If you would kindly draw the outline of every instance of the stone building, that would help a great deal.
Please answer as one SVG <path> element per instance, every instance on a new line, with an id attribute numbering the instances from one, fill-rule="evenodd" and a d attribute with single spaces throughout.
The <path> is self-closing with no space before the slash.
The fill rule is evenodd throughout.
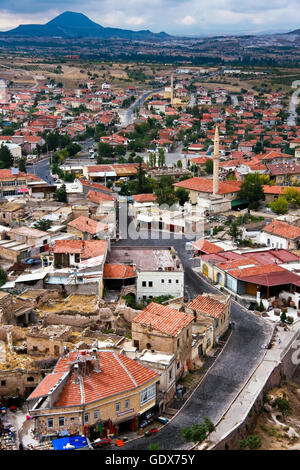
<path id="1" fill-rule="evenodd" d="M 194 321 L 194 315 L 184 313 L 166 306 L 152 302 L 139 314 L 135 317 L 132 323 L 132 334 L 133 346 L 140 351 L 147 349 L 151 351 L 158 351 L 176 355 L 176 378 L 191 369 L 192 343 L 192 324 Z"/>

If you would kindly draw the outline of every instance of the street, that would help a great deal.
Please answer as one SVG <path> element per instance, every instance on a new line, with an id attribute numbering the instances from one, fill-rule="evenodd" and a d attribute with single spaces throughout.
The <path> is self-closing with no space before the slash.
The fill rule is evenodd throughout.
<path id="1" fill-rule="evenodd" d="M 234 398 L 236 396 L 264 355 L 261 345 L 268 342 L 272 333 L 272 327 L 270 323 L 252 313 L 245 310 L 236 303 L 232 301 L 231 312 L 231 320 L 235 322 L 235 328 L 226 346 L 210 370 L 191 397 L 169 423 L 161 429 L 157 435 L 137 439 L 126 444 L 122 449 L 127 450 L 138 450 L 147 449 L 150 443 L 157 442 L 162 450 L 179 449 L 189 449 L 193 443 L 186 443 L 180 435 L 181 429 L 199 423 L 207 416 L 214 424 L 221 418 Z M 178 253 L 185 269 L 185 285 L 191 295 L 196 295 L 205 292 L 220 292 L 200 278 L 192 271 L 190 255 L 185 249 L 186 239 L 176 240 L 172 234 L 170 240 L 121 240 L 116 246 L 145 246 L 149 245 L 160 246 L 174 246 Z"/>

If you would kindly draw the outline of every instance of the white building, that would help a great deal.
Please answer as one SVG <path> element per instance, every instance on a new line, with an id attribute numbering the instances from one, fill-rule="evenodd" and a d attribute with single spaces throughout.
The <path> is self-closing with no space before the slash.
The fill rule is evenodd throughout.
<path id="1" fill-rule="evenodd" d="M 110 253 L 108 263 L 124 264 L 136 266 L 137 278 L 136 284 L 137 296 L 137 301 L 145 300 L 160 296 L 171 296 L 174 298 L 183 297 L 184 293 L 184 271 L 181 261 L 173 247 L 154 247 L 148 246 L 146 247 L 127 247 L 117 248 L 113 247 Z"/>

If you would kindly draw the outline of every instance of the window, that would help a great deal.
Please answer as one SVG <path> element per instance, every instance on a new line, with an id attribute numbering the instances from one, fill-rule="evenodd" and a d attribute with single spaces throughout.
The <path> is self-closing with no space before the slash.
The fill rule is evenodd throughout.
<path id="1" fill-rule="evenodd" d="M 189 338 L 189 330 L 187 328 L 187 338 Z"/>
<path id="2" fill-rule="evenodd" d="M 134 340 L 134 346 L 135 348 L 139 348 L 139 340 Z"/>
<path id="3" fill-rule="evenodd" d="M 169 372 L 169 380 L 172 380 L 173 376 L 173 373 L 172 368 Z"/>
<path id="4" fill-rule="evenodd" d="M 119 402 L 117 403 L 116 404 L 116 412 L 119 412 L 121 408 L 121 403 Z"/>
<path id="5" fill-rule="evenodd" d="M 151 281 L 149 281 L 148 284 L 149 287 L 153 287 L 153 282 Z"/>
<path id="6" fill-rule="evenodd" d="M 27 378 L 27 382 L 34 382 L 35 378 L 34 380 L 34 377 L 30 376 L 28 377 Z"/>
<path id="7" fill-rule="evenodd" d="M 97 421 L 99 418 L 99 410 L 94 410 L 94 421 Z"/>
<path id="8" fill-rule="evenodd" d="M 142 391 L 140 397 L 140 402 L 141 406 L 142 406 L 150 401 L 152 401 L 155 396 L 155 384 L 153 384 L 143 390 Z"/>
<path id="9" fill-rule="evenodd" d="M 47 239 L 46 239 L 44 240 L 43 241 L 44 246 L 46 243 L 47 245 Z"/>
<path id="10" fill-rule="evenodd" d="M 142 287 L 146 287 L 146 281 L 142 281 Z"/>
<path id="11" fill-rule="evenodd" d="M 177 365 L 177 369 L 181 368 L 180 367 L 180 362 L 178 362 Z"/>
<path id="12" fill-rule="evenodd" d="M 164 279 L 161 279 L 161 283 L 164 283 Z"/>
<path id="13" fill-rule="evenodd" d="M 6 380 L 1 380 L 1 387 L 5 387 L 6 385 Z"/>
<path id="14" fill-rule="evenodd" d="M 125 410 L 128 410 L 130 405 L 130 400 L 128 399 L 129 400 L 125 400 Z"/>
<path id="15" fill-rule="evenodd" d="M 59 417 L 59 426 L 64 426 L 65 424 L 65 418 L 63 417 Z"/>
<path id="16" fill-rule="evenodd" d="M 177 278 L 176 281 L 177 285 L 179 282 L 179 280 Z"/>
<path id="17" fill-rule="evenodd" d="M 89 413 L 85 413 L 84 416 L 84 421 L 85 423 L 89 423 L 90 415 Z"/>
<path id="18" fill-rule="evenodd" d="M 172 280 L 170 278 L 168 282 L 169 282 L 170 285 L 172 282 Z"/>
<path id="19" fill-rule="evenodd" d="M 48 418 L 48 428 L 53 428 L 54 424 L 54 422 L 53 418 Z"/>
<path id="20" fill-rule="evenodd" d="M 178 339 L 177 342 L 177 348 L 181 347 L 180 346 L 180 339 Z"/>

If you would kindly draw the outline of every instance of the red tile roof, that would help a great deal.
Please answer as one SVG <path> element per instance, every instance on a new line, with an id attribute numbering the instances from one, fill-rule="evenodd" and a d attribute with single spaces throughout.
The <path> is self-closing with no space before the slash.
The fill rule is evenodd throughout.
<path id="1" fill-rule="evenodd" d="M 295 240 L 299 238 L 300 238 L 300 227 L 298 227 L 291 225 L 287 223 L 276 220 L 273 220 L 272 222 L 264 227 L 263 231 L 281 237 L 288 239 Z"/>
<path id="2" fill-rule="evenodd" d="M 213 193 L 213 180 L 211 179 L 202 178 L 198 177 L 194 177 L 174 184 L 175 187 L 180 187 L 184 188 L 188 190 L 193 190 L 198 192 Z M 219 187 L 218 194 L 225 194 L 237 192 L 239 191 L 242 183 L 239 181 L 224 181 L 226 182 L 219 181 Z"/>
<path id="3" fill-rule="evenodd" d="M 154 194 L 150 193 L 145 193 L 143 194 L 133 195 L 133 198 L 135 202 L 141 203 L 150 202 L 154 202 L 156 201 L 156 197 Z"/>
<path id="4" fill-rule="evenodd" d="M 105 240 L 55 240 L 55 245 L 53 251 L 55 253 L 70 253 L 74 254 L 79 253 L 81 254 L 81 259 L 87 259 L 103 255 L 106 253 L 106 246 L 107 244 Z"/>
<path id="5" fill-rule="evenodd" d="M 28 398 L 29 400 L 32 399 L 48 395 L 50 391 L 58 382 L 65 374 L 65 371 L 60 371 L 62 372 L 53 373 L 45 376 L 43 380 L 40 383 L 30 395 Z"/>
<path id="6" fill-rule="evenodd" d="M 211 296 L 203 295 L 197 295 L 188 305 L 189 308 L 192 308 L 205 314 L 211 316 L 215 318 L 219 318 L 221 315 L 226 305 L 225 303 L 210 297 Z"/>
<path id="7" fill-rule="evenodd" d="M 108 229 L 108 225 L 94 220 L 84 216 L 81 216 L 68 223 L 68 226 L 72 227 L 82 232 L 86 232 L 94 235 L 100 232 Z"/>
<path id="8" fill-rule="evenodd" d="M 104 268 L 103 277 L 105 279 L 123 279 L 128 278 L 135 277 L 137 276 L 136 272 L 133 268 L 132 266 L 123 264 L 105 264 Z"/>
<path id="9" fill-rule="evenodd" d="M 212 243 L 205 239 L 198 239 L 200 240 L 196 240 L 193 244 L 193 248 L 196 249 L 200 250 L 205 253 L 208 254 L 215 254 L 223 251 L 224 250 L 217 245 L 213 243 Z"/>
<path id="10" fill-rule="evenodd" d="M 170 336 L 177 336 L 183 328 L 190 324 L 194 320 L 194 316 L 189 314 L 184 313 L 170 307 L 159 304 L 152 302 L 139 314 L 134 318 L 133 322 L 151 326 L 156 330 L 160 331 Z"/>
<path id="11" fill-rule="evenodd" d="M 67 382 L 54 405 L 55 408 L 59 407 L 72 406 L 89 403 L 110 397 L 132 390 L 149 382 L 160 377 L 158 373 L 119 353 L 111 351 L 98 351 L 97 354 L 99 358 L 101 371 L 97 372 L 93 370 L 94 360 L 87 359 L 87 374 L 81 377 L 81 383 L 74 383 L 74 371 L 71 372 Z M 60 359 L 54 370 L 54 373 L 68 371 L 71 369 L 71 363 L 76 362 L 77 351 L 73 351 L 67 356 Z M 88 359 L 88 351 L 85 352 Z"/>

